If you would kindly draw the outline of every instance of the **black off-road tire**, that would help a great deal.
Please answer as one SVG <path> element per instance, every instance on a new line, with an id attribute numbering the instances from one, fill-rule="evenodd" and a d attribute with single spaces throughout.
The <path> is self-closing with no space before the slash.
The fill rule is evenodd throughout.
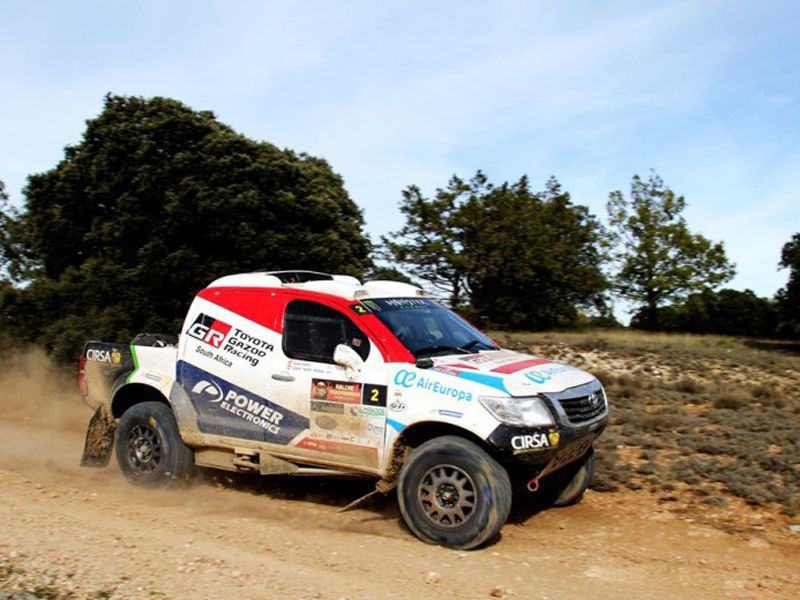
<path id="1" fill-rule="evenodd" d="M 194 464 L 193 451 L 182 442 L 172 410 L 167 404 L 156 402 L 142 402 L 131 407 L 122 415 L 115 433 L 115 453 L 120 470 L 131 483 L 149 487 L 164 487 L 185 481 L 192 472 Z"/>
<path id="2" fill-rule="evenodd" d="M 424 542 L 463 550 L 475 548 L 494 538 L 506 522 L 510 510 L 512 497 L 511 485 L 507 471 L 479 446 L 463 438 L 455 436 L 442 436 L 431 440 L 418 447 L 403 465 L 398 482 L 398 500 L 401 513 L 409 529 Z"/>
<path id="3" fill-rule="evenodd" d="M 545 502 L 551 507 L 560 508 L 574 505 L 581 501 L 585 492 L 590 485 L 594 470 L 595 462 L 594 449 L 590 448 L 584 458 L 564 468 L 562 473 L 556 472 L 550 482 L 543 482 L 542 496 Z"/>

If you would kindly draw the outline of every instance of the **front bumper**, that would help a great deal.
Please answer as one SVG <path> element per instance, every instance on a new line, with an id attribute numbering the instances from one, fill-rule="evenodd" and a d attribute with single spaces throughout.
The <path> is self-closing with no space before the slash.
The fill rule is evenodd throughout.
<path id="1" fill-rule="evenodd" d="M 604 391 L 597 381 L 555 394 L 542 394 L 556 423 L 549 426 L 529 427 L 500 424 L 486 439 L 494 448 L 500 459 L 510 471 L 520 470 L 547 474 L 584 457 L 608 424 L 609 413 Z"/>

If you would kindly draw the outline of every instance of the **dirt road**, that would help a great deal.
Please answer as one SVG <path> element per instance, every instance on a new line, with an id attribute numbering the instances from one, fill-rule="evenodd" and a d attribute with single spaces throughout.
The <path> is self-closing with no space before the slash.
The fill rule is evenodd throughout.
<path id="1" fill-rule="evenodd" d="M 488 598 L 494 596 L 526 598 L 795 598 L 800 590 L 800 534 L 780 534 L 778 528 L 733 535 L 668 511 L 647 494 L 588 494 L 580 506 L 537 513 L 516 509 L 497 543 L 475 552 L 457 552 L 420 543 L 404 529 L 392 498 L 358 510 L 337 514 L 337 509 L 367 490 L 363 483 L 208 475 L 184 490 L 146 491 L 126 484 L 114 465 L 100 471 L 77 467 L 90 410 L 82 405 L 71 380 L 55 376 L 40 355 L 29 355 L 0 377 L 0 598 L 20 597 L 23 590 L 42 598 L 425 598 L 429 597 Z"/>

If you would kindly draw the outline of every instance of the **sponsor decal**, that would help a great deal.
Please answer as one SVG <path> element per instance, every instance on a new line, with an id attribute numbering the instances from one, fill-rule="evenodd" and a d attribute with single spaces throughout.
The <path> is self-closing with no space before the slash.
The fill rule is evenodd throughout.
<path id="1" fill-rule="evenodd" d="M 92 361 L 117 365 L 122 361 L 122 356 L 118 349 L 114 348 L 110 350 L 97 348 L 91 348 L 86 351 L 86 359 Z"/>
<path id="2" fill-rule="evenodd" d="M 377 433 L 378 434 L 383 435 L 385 431 L 385 426 L 378 424 L 368 423 L 367 427 L 369 432 Z"/>
<path id="3" fill-rule="evenodd" d="M 424 376 L 418 376 L 416 372 L 405 370 L 401 370 L 396 373 L 394 380 L 394 384 L 407 388 L 412 388 L 420 389 L 454 399 L 458 401 L 471 401 L 473 398 L 471 393 L 461 389 L 440 383 Z"/>
<path id="4" fill-rule="evenodd" d="M 378 452 L 377 448 L 336 441 L 305 437 L 296 445 L 300 448 L 345 456 L 359 463 L 371 465 L 377 464 L 377 460 Z"/>
<path id="5" fill-rule="evenodd" d="M 369 314 L 373 311 L 370 308 L 359 302 L 355 304 L 350 305 L 350 309 L 358 315 L 364 315 Z"/>
<path id="6" fill-rule="evenodd" d="M 387 402 L 387 386 L 370 384 L 365 384 L 361 401 L 365 405 L 383 407 L 385 407 Z"/>
<path id="7" fill-rule="evenodd" d="M 366 406 L 362 405 L 360 406 L 352 406 L 349 408 L 351 416 L 365 417 L 363 416 L 374 417 L 382 417 L 386 415 L 386 410 L 384 407 L 380 407 Z"/>
<path id="8" fill-rule="evenodd" d="M 293 412 L 249 390 L 242 388 L 183 361 L 179 361 L 177 368 L 178 381 L 186 391 L 198 415 L 198 427 L 201 432 L 266 441 L 271 443 L 286 444 L 309 427 L 309 419 Z"/>
<path id="9" fill-rule="evenodd" d="M 457 376 L 461 373 L 461 370 L 457 368 L 454 368 L 454 365 L 437 365 L 430 370 L 434 371 L 439 372 L 450 375 Z M 470 366 L 469 366 L 466 368 L 475 368 Z"/>
<path id="10" fill-rule="evenodd" d="M 223 393 L 221 387 L 216 382 L 207 380 L 201 380 L 194 385 L 191 393 L 209 402 L 216 403 L 221 401 L 223 397 Z"/>
<path id="11" fill-rule="evenodd" d="M 509 350 L 500 350 L 498 351 L 488 352 L 459 357 L 459 360 L 468 363 L 479 365 L 489 363 L 497 363 L 498 365 L 520 361 L 525 356 L 517 352 Z"/>
<path id="12" fill-rule="evenodd" d="M 201 355 L 205 357 L 220 363 L 227 367 L 231 367 L 233 363 L 227 358 L 220 353 L 216 353 L 211 350 L 198 345 L 195 350 L 196 353 Z"/>
<path id="13" fill-rule="evenodd" d="M 396 399 L 389 405 L 389 409 L 395 412 L 403 412 L 407 410 L 407 405 L 398 399 Z"/>
<path id="14" fill-rule="evenodd" d="M 528 434 L 513 436 L 510 441 L 514 453 L 541 451 L 557 447 L 560 440 L 560 435 L 556 429 L 551 429 L 547 431 L 535 432 Z"/>
<path id="15" fill-rule="evenodd" d="M 199 313 L 193 324 L 189 328 L 185 334 L 200 340 L 207 345 L 244 360 L 251 366 L 257 366 L 261 359 L 274 350 L 273 344 L 246 332 L 211 316 Z M 231 361 L 223 356 L 204 349 L 198 345 L 196 352 L 221 363 L 228 367 L 232 366 Z"/>
<path id="16" fill-rule="evenodd" d="M 144 377 L 149 380 L 156 382 L 161 382 L 162 379 L 161 376 L 155 375 L 156 374 L 145 373 Z"/>
<path id="17" fill-rule="evenodd" d="M 455 411 L 445 410 L 438 410 L 438 413 L 443 416 L 454 418 L 461 418 L 463 415 L 463 413 Z"/>
<path id="18" fill-rule="evenodd" d="M 220 348 L 231 329 L 231 325 L 207 315 L 200 313 L 186 333 L 190 336 L 200 340 L 209 345 L 215 348 Z"/>
<path id="19" fill-rule="evenodd" d="M 541 358 L 532 358 L 529 359 L 518 361 L 503 365 L 492 369 L 493 372 L 508 374 L 515 373 L 529 367 L 550 363 L 551 361 Z"/>
<path id="20" fill-rule="evenodd" d="M 328 430 L 332 430 L 337 427 L 337 423 L 336 419 L 327 415 L 323 415 L 318 417 L 314 421 L 316 425 L 322 429 Z"/>
<path id="21" fill-rule="evenodd" d="M 531 381 L 538 384 L 544 383 L 550 380 L 554 376 L 574 369 L 566 365 L 554 365 L 556 366 L 538 369 L 525 372 L 524 376 Z"/>
<path id="22" fill-rule="evenodd" d="M 396 298 L 390 299 L 383 300 L 383 304 L 388 308 L 395 309 L 412 309 L 427 308 L 430 306 L 430 302 L 425 299 L 403 298 Z"/>
<path id="23" fill-rule="evenodd" d="M 311 398 L 315 400 L 319 400 L 357 404 L 361 403 L 362 389 L 362 384 L 358 382 L 348 382 L 318 379 L 312 379 L 311 392 Z"/>
<path id="24" fill-rule="evenodd" d="M 311 411 L 332 414 L 344 414 L 344 405 L 340 403 L 329 402 L 325 401 L 311 401 Z"/>
<path id="25" fill-rule="evenodd" d="M 373 300 L 368 299 L 361 302 L 364 306 L 372 312 L 380 312 L 382 309 L 380 305 Z"/>

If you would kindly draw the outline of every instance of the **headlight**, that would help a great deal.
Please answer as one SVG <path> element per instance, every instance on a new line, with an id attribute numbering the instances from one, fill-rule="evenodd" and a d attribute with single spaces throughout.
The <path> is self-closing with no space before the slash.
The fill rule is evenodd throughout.
<path id="1" fill-rule="evenodd" d="M 504 423 L 512 425 L 530 426 L 549 425 L 554 424 L 554 420 L 543 399 L 539 395 L 529 397 L 479 397 L 480 403 L 499 420 Z"/>

